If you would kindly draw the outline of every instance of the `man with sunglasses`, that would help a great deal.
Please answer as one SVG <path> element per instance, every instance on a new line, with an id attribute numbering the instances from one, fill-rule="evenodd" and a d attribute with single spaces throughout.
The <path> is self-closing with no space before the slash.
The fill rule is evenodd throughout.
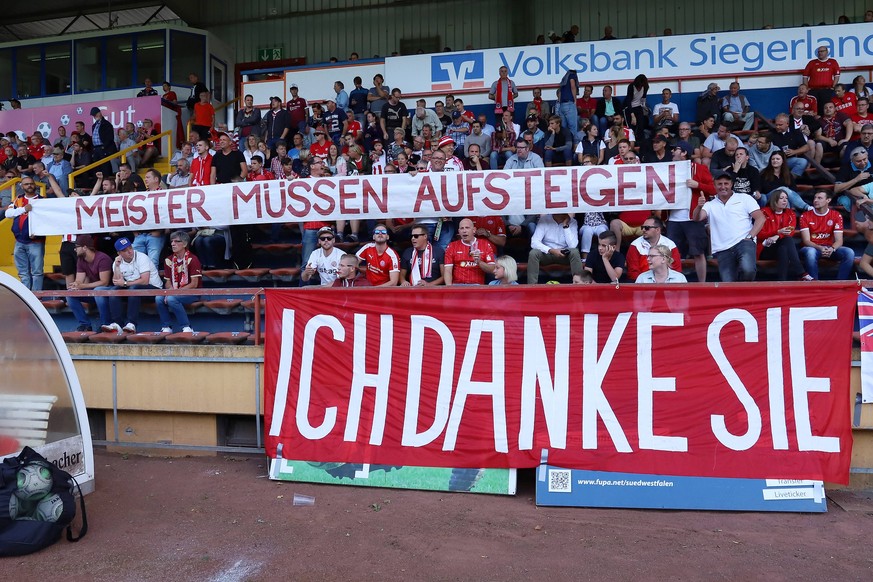
<path id="1" fill-rule="evenodd" d="M 400 274 L 401 286 L 435 286 L 444 284 L 444 252 L 442 248 L 431 243 L 428 237 L 428 226 L 421 224 L 414 224 L 411 229 L 411 246 L 404 253 L 402 257 Z"/>
<path id="2" fill-rule="evenodd" d="M 644 272 L 649 270 L 648 257 L 649 252 L 657 246 L 664 246 L 669 250 L 673 259 L 672 264 L 673 269 L 681 272 L 681 258 L 676 244 L 671 240 L 662 234 L 665 229 L 664 223 L 659 218 L 652 216 L 644 221 L 641 227 L 642 235 L 634 240 L 630 245 L 626 257 L 627 272 L 629 277 L 633 282 Z"/>
<path id="3" fill-rule="evenodd" d="M 397 253 L 388 244 L 389 232 L 385 223 L 378 223 L 373 230 L 373 242 L 365 245 L 355 253 L 357 257 L 366 263 L 366 276 L 372 286 L 397 286 L 400 280 L 400 259 Z"/>
<path id="4" fill-rule="evenodd" d="M 337 277 L 341 258 L 347 253 L 335 247 L 335 235 L 332 227 L 324 226 L 318 230 L 318 241 L 319 247 L 311 253 L 301 274 L 302 281 L 308 283 L 314 275 L 318 275 L 321 287 L 327 287 L 332 286 Z"/>

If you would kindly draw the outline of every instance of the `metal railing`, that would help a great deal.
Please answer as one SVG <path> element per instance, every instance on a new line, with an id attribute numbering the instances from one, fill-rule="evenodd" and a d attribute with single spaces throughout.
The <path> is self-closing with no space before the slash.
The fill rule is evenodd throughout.
<path id="1" fill-rule="evenodd" d="M 167 130 L 145 140 L 138 142 L 134 145 L 92 163 L 76 170 L 69 174 L 69 179 L 68 188 L 75 188 L 75 177 L 96 168 L 101 166 L 111 160 L 121 157 L 122 163 L 126 162 L 126 157 L 127 153 L 138 149 L 144 145 L 161 139 L 167 137 L 167 152 L 174 151 L 171 140 L 172 130 Z"/>

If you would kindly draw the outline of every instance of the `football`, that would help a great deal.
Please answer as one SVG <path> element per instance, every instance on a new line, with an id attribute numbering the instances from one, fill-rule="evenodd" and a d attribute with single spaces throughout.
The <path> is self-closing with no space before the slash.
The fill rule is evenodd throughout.
<path id="1" fill-rule="evenodd" d="M 21 499 L 27 501 L 37 501 L 43 499 L 51 490 L 53 486 L 53 481 L 51 471 L 46 467 L 35 464 L 29 464 L 18 471 L 17 478 L 17 489 L 14 494 Z"/>
<path id="2" fill-rule="evenodd" d="M 44 121 L 39 123 L 36 129 L 43 137 L 44 139 L 48 139 L 51 134 L 51 126 L 48 122 Z"/>
<path id="3" fill-rule="evenodd" d="M 60 118 L 60 123 L 65 126 L 69 124 L 70 122 L 70 118 L 67 114 L 63 114 Z"/>
<path id="4" fill-rule="evenodd" d="M 16 495 L 11 495 L 9 505 L 9 515 L 10 519 L 16 519 L 29 516 L 33 513 L 34 507 L 33 503 L 19 499 Z"/>
<path id="5" fill-rule="evenodd" d="M 44 498 L 37 504 L 34 512 L 34 516 L 38 521 L 52 522 L 56 522 L 62 515 L 64 508 L 63 500 L 57 493 Z"/>

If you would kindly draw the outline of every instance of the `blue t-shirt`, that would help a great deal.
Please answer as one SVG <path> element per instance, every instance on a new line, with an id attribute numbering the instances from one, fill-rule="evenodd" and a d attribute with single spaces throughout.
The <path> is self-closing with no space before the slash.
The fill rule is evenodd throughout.
<path id="1" fill-rule="evenodd" d="M 576 87 L 578 90 L 578 77 L 575 70 L 568 70 L 562 79 L 560 85 L 560 93 L 559 100 L 561 103 L 568 102 L 575 102 L 577 96 L 572 92 L 571 80 L 576 80 Z"/>

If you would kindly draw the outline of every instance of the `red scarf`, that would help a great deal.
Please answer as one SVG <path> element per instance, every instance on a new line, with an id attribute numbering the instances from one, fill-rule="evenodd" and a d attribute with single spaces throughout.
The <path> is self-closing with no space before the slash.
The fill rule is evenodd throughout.
<path id="1" fill-rule="evenodd" d="M 538 117 L 542 115 L 542 103 L 543 101 L 541 97 L 537 97 L 533 99 L 533 100 L 537 113 Z"/>
<path id="2" fill-rule="evenodd" d="M 501 77 L 497 81 L 495 96 L 495 100 L 496 108 L 501 110 L 505 107 L 514 112 L 514 105 L 512 91 L 513 93 L 513 83 L 510 79 L 505 82 Z M 504 104 L 502 101 L 502 96 L 505 89 L 508 102 Z"/>
<path id="3" fill-rule="evenodd" d="M 422 252 L 420 257 L 418 249 L 413 247 L 413 250 L 410 262 L 411 267 L 410 282 L 413 286 L 417 285 L 420 280 L 426 280 L 432 277 L 432 263 L 433 251 L 432 244 L 428 243 L 426 247 Z"/>
<path id="4" fill-rule="evenodd" d="M 184 287 L 190 283 L 190 279 L 188 271 L 188 266 L 191 259 L 191 254 L 187 249 L 181 259 L 175 254 L 171 255 L 171 261 L 172 289 L 179 289 Z"/>

